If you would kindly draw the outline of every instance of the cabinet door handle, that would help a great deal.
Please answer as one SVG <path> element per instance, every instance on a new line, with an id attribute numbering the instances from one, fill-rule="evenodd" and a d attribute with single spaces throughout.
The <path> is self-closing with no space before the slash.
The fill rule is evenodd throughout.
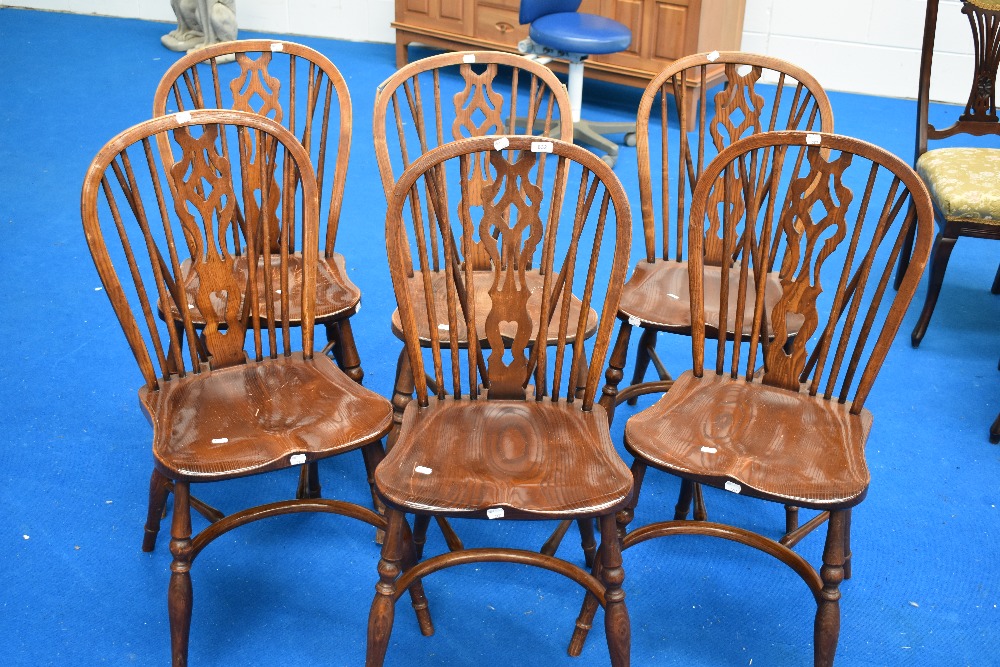
<path id="1" fill-rule="evenodd" d="M 505 34 L 513 30 L 514 29 L 512 25 L 506 22 L 497 22 L 495 25 L 496 28 L 500 33 Z"/>

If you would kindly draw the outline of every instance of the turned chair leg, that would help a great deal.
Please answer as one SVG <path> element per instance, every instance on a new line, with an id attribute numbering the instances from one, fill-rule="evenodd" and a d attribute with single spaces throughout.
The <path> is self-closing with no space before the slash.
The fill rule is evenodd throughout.
<path id="1" fill-rule="evenodd" d="M 827 534 L 823 557 L 823 565 L 820 572 L 824 587 L 820 591 L 814 631 L 814 667 L 832 667 L 839 637 L 840 625 L 840 585 L 844 578 L 846 524 L 849 510 L 830 511 Z"/>
<path id="2" fill-rule="evenodd" d="M 613 422 L 618 386 L 624 375 L 624 368 L 626 363 L 628 347 L 632 326 L 627 322 L 623 321 L 620 325 L 619 331 L 609 362 L 608 368 L 605 374 L 606 382 L 602 390 L 602 394 L 599 403 L 606 411 L 609 425 Z"/>
<path id="3" fill-rule="evenodd" d="M 925 335 L 941 289 L 946 268 L 952 251 L 957 241 L 957 237 L 948 237 L 939 233 L 934 245 L 930 260 L 930 269 L 928 277 L 928 285 L 924 305 L 917 322 L 911 335 L 911 342 L 914 347 L 918 347 Z"/>
<path id="4" fill-rule="evenodd" d="M 415 389 L 413 374 L 405 348 L 400 353 L 397 361 L 393 395 L 391 401 L 393 408 L 393 425 L 386 442 L 386 449 L 390 452 L 398 437 L 402 422 L 404 412 L 406 407 L 413 398 L 413 393 Z"/>
<path id="5" fill-rule="evenodd" d="M 585 563 L 587 567 L 593 567 L 597 551 L 597 543 L 595 538 L 594 523 L 593 519 L 588 518 L 586 519 L 578 519 L 577 523 L 581 537 L 581 546 L 584 553 Z"/>
<path id="6" fill-rule="evenodd" d="M 699 484 L 690 480 L 682 479 L 678 499 L 675 509 L 674 520 L 686 520 L 693 501 L 694 506 L 693 519 L 697 521 L 706 521 L 708 517 L 703 492 L 702 486 Z"/>
<path id="7" fill-rule="evenodd" d="M 657 336 L 657 331 L 653 329 L 643 329 L 639 342 L 634 371 L 630 386 L 638 384 L 642 382 L 651 360 L 651 351 L 655 348 Z M 637 397 L 633 397 L 627 400 L 627 405 L 634 406 L 637 404 Z"/>
<path id="8" fill-rule="evenodd" d="M 421 580 L 417 579 L 408 589 L 411 600 L 411 605 L 415 612 L 422 635 L 431 636 L 435 633 L 426 596 L 423 589 Z M 416 552 L 413 536 L 404 517 L 403 526 L 404 557 L 402 570 L 404 573 L 418 563 L 419 557 Z"/>
<path id="9" fill-rule="evenodd" d="M 332 323 L 326 325 L 328 340 L 333 343 L 332 349 L 335 361 L 344 373 L 358 384 L 362 384 L 364 375 L 349 318 Z"/>
<path id="10" fill-rule="evenodd" d="M 143 552 L 150 552 L 154 550 L 156 540 L 164 514 L 166 503 L 171 487 L 170 482 L 164 475 L 154 468 L 152 472 L 149 487 L 148 509 L 142 546 Z"/>
<path id="11" fill-rule="evenodd" d="M 612 667 L 627 667 L 630 663 L 630 623 L 625 601 L 625 594 L 622 588 L 624 573 L 618 527 L 615 516 L 607 515 L 600 518 L 601 538 L 602 545 L 601 554 L 602 566 L 601 579 L 605 586 L 605 629 Z"/>
<path id="12" fill-rule="evenodd" d="M 614 517 L 617 538 L 613 542 L 617 551 L 617 562 L 621 564 L 621 548 L 627 531 L 627 527 L 634 517 L 634 512 L 637 505 L 639 493 L 647 467 L 645 463 L 636 459 L 631 467 L 633 478 L 633 497 L 629 504 Z M 573 657 L 579 656 L 593 622 L 599 603 L 596 597 L 588 592 L 585 596 L 568 649 L 568 654 Z M 604 556 L 604 550 L 609 543 L 602 523 L 602 541 L 592 571 L 592 575 L 604 581 L 604 569 L 610 562 Z M 612 643 L 609 637 L 609 649 Z M 614 654 L 612 650 L 612 660 L 614 661 Z"/>
<path id="13" fill-rule="evenodd" d="M 367 635 L 366 667 L 379 667 L 383 665 L 394 621 L 396 580 L 401 573 L 404 554 L 404 529 L 405 519 L 402 512 L 387 508 L 387 522 L 386 535 L 378 568 L 379 580 L 370 612 Z"/>
<path id="14" fill-rule="evenodd" d="M 849 509 L 845 511 L 844 526 L 844 579 L 850 579 L 852 575 L 851 568 L 851 560 L 852 556 L 851 543 L 851 534 L 852 510 Z"/>
<path id="15" fill-rule="evenodd" d="M 786 522 L 785 533 L 786 535 L 796 530 L 799 525 L 799 508 L 791 505 L 785 505 Z"/>
<path id="16" fill-rule="evenodd" d="M 171 534 L 170 550 L 173 556 L 168 594 L 168 605 L 173 667 L 185 667 L 187 663 L 193 596 L 190 574 L 192 545 L 191 538 L 190 491 L 188 482 L 176 482 L 174 486 L 174 507 Z"/>

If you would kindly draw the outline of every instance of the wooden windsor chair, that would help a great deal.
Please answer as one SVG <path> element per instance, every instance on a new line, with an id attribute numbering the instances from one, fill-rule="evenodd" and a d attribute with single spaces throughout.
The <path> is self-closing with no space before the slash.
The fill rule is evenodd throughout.
<path id="1" fill-rule="evenodd" d="M 625 550 L 657 537 L 682 534 L 718 537 L 759 549 L 793 569 L 808 586 L 816 601 L 814 665 L 832 665 L 839 637 L 841 582 L 851 576 L 851 510 L 866 497 L 870 480 L 864 453 L 873 418 L 864 405 L 929 257 L 933 222 L 929 196 L 919 177 L 898 158 L 866 142 L 835 135 L 777 131 L 749 136 L 727 147 L 707 166 L 692 196 L 689 232 L 693 370 L 682 374 L 660 401 L 627 420 L 624 446 L 635 458 L 632 468 L 636 491 L 631 504 L 617 515 Z M 626 532 L 635 512 L 639 490 L 649 466 L 696 483 L 752 498 L 818 510 L 817 517 L 777 540 L 739 527 L 700 520 L 661 521 Z M 817 570 L 793 549 L 804 536 L 824 522 L 828 525 L 821 567 Z M 916 245 L 898 292 L 888 287 L 906 235 L 916 228 Z M 581 649 L 598 601 L 587 596 L 569 650 L 576 655 Z M 719 335 L 712 344 L 706 310 L 712 301 L 720 304 L 718 331 L 749 331 L 749 341 Z M 777 266 L 781 289 L 770 310 L 764 307 L 766 273 Z M 733 209 L 741 214 L 725 218 L 718 235 L 702 235 L 705 224 Z M 721 281 L 707 277 L 713 261 L 722 265 Z M 801 319 L 796 329 L 789 326 L 793 314 Z M 831 295 L 823 285 L 836 285 Z"/>
<path id="2" fill-rule="evenodd" d="M 512 134 L 520 131 L 545 137 L 551 135 L 572 143 L 573 137 L 572 109 L 564 86 L 547 67 L 521 56 L 496 52 L 459 52 L 433 56 L 409 63 L 380 85 L 375 104 L 373 130 L 376 155 L 386 199 L 390 198 L 398 175 L 420 156 L 435 147 L 460 138 Z M 393 397 L 394 427 L 386 443 L 390 449 L 395 441 L 405 408 L 415 392 L 413 375 L 404 349 L 398 359 Z M 438 248 L 427 270 L 410 275 L 409 284 L 413 299 L 421 299 L 426 276 L 430 276 L 430 289 L 439 292 L 437 303 L 444 304 L 445 274 Z M 484 206 L 483 191 L 490 182 L 483 155 L 478 158 L 467 176 L 470 210 L 479 211 Z M 492 280 L 492 261 L 476 238 L 465 255 L 465 246 L 459 249 L 462 262 L 471 261 L 476 281 L 487 283 Z M 578 525 L 587 564 L 591 564 L 597 547 L 591 520 L 581 520 Z M 421 322 L 421 344 L 426 347 L 433 345 L 429 330 L 447 325 L 447 312 L 435 312 L 431 321 Z M 462 549 L 462 541 L 443 517 L 437 518 L 450 550 Z M 422 553 L 429 516 L 419 515 L 414 529 L 418 553 Z M 553 554 L 569 526 L 564 521 L 542 548 L 542 553 Z M 525 275 L 534 288 L 540 287 L 543 276 L 535 269 Z M 391 324 L 395 336 L 403 338 L 398 311 L 393 313 Z M 592 336 L 598 317 L 592 311 L 584 336 Z M 410 202 L 414 207 L 428 204 L 429 190 Z M 574 296 L 570 298 L 571 317 L 575 317 L 580 301 Z M 581 386 L 585 383 L 586 367 L 576 369 Z M 469 346 L 464 328 L 458 341 L 461 348 Z M 476 327 L 482 341 L 485 321 L 478 321 Z M 437 230 L 431 225 L 430 240 L 436 239 Z M 434 208 L 428 206 L 427 215 L 435 216 Z M 505 336 L 503 344 L 510 345 L 512 340 Z"/>
<path id="3" fill-rule="evenodd" d="M 692 241 L 685 233 L 690 199 L 703 171 L 714 155 L 741 138 L 765 131 L 807 129 L 833 132 L 833 111 L 824 89 L 808 72 L 793 64 L 773 57 L 741 52 L 715 52 L 692 55 L 675 61 L 650 82 L 641 100 L 638 112 L 638 139 L 637 154 L 645 256 L 637 263 L 624 289 L 618 315 L 620 326 L 609 364 L 601 401 L 613 419 L 616 406 L 623 402 L 635 405 L 639 395 L 668 391 L 674 380 L 655 349 L 659 333 L 691 335 L 691 309 L 688 289 L 689 245 Z M 681 519 L 693 502 L 696 519 L 708 518 L 700 486 L 684 481 L 676 511 Z M 629 345 L 633 328 L 641 329 L 631 384 L 622 391 L 617 390 L 628 362 Z M 714 290 L 706 290 L 706 313 L 709 336 L 717 336 L 719 307 Z M 781 289 L 775 271 L 769 271 L 766 278 L 765 307 L 770 308 Z M 713 260 L 704 278 L 718 285 L 722 277 L 718 262 Z M 722 70 L 722 89 L 710 96 L 707 81 Z M 788 507 L 785 528 L 790 531 L 798 527 L 797 509 Z M 700 81 L 697 97 L 691 100 L 690 81 Z M 656 371 L 656 380 L 644 380 L 651 363 Z M 669 130 L 673 121 L 678 124 L 679 134 Z M 749 339 L 749 328 L 746 324 L 741 338 Z M 677 110 L 676 122 L 670 115 L 673 109 Z M 729 304 L 734 305 L 735 295 L 729 296 Z"/>
<path id="4" fill-rule="evenodd" d="M 175 494 L 170 547 L 173 558 L 168 596 L 173 665 L 186 665 L 192 606 L 191 563 L 208 544 L 234 528 L 259 519 L 296 512 L 327 512 L 352 517 L 384 530 L 385 519 L 369 509 L 345 501 L 303 498 L 258 506 L 221 517 L 192 536 L 190 485 L 276 471 L 359 449 L 371 474 L 383 454 L 381 439 L 391 428 L 391 404 L 346 376 L 327 356 L 313 353 L 318 254 L 318 190 L 307 152 L 290 132 L 265 116 L 237 111 L 196 110 L 150 120 L 120 133 L 97 154 L 86 175 L 82 195 L 82 221 L 95 265 L 145 382 L 138 398 L 153 428 L 153 471 L 150 507 L 163 507 L 170 486 Z M 177 145 L 175 160 L 164 161 L 154 147 L 161 136 Z M 426 616 L 420 584 L 413 587 L 414 605 Z M 301 350 L 290 326 L 294 312 L 301 323 Z M 184 336 L 173 319 L 156 318 L 156 312 L 177 312 Z M 242 258 L 247 270 L 242 274 L 233 268 Z M 202 320 L 196 329 L 193 304 Z M 195 290 L 185 279 L 197 276 Z M 151 549 L 155 531 L 146 535 Z M 301 255 L 292 251 L 300 239 Z"/>
<path id="5" fill-rule="evenodd" d="M 959 3 L 946 3 L 946 11 L 959 11 L 967 17 L 973 46 L 973 70 L 968 100 L 957 117 L 936 113 L 932 123 L 929 105 L 936 33 L 939 22 L 939 0 L 927 0 L 919 75 L 914 166 L 931 193 L 938 230 L 932 253 L 926 296 L 921 313 L 911 335 L 911 344 L 917 348 L 925 335 L 942 288 L 944 276 L 952 250 L 960 237 L 1000 239 L 1000 197 L 997 193 L 997 176 L 1000 172 L 1000 120 L 996 103 L 995 87 L 1000 57 L 997 46 L 1000 41 L 1000 3 L 995 0 L 963 0 Z M 912 239 L 908 239 L 898 267 L 896 286 L 900 283 L 906 271 Z M 1000 294 L 1000 268 L 998 268 L 991 288 L 992 294 Z M 969 145 L 955 146 L 958 141 L 956 136 Z"/>
<path id="6" fill-rule="evenodd" d="M 611 443 L 605 411 L 594 401 L 628 260 L 631 224 L 626 194 L 608 166 L 587 150 L 558 140 L 539 142 L 534 137 L 469 138 L 435 148 L 414 161 L 397 182 L 390 198 L 386 224 L 387 249 L 406 352 L 416 385 L 416 399 L 406 405 L 398 439 L 376 471 L 376 488 L 385 505 L 388 526 L 369 625 L 367 666 L 382 665 L 393 623 L 395 599 L 415 580 L 452 565 L 490 561 L 530 564 L 566 575 L 592 593 L 603 604 L 612 665 L 629 664 L 629 623 L 621 586 L 623 579 L 614 515 L 631 497 L 631 476 Z M 492 519 L 598 519 L 604 546 L 601 579 L 553 556 L 517 549 L 475 548 L 433 556 L 402 573 L 406 543 L 405 514 Z M 419 274 L 429 287 L 434 245 L 443 245 L 442 289 L 413 292 L 412 277 Z M 482 280 L 469 260 L 476 234 L 490 259 L 492 280 Z M 474 211 L 469 174 L 479 166 L 491 176 L 483 186 L 482 215 Z M 604 307 L 590 351 L 583 341 L 591 326 L 591 306 L 602 303 Z M 580 171 L 577 197 L 564 203 L 570 168 Z M 531 176 L 554 161 L 555 177 L 547 181 Z M 585 387 L 580 392 L 575 369 L 588 367 Z M 425 327 L 443 312 L 446 326 Z M 434 215 L 427 215 L 420 200 L 429 200 Z M 533 270 L 543 278 L 539 284 L 528 279 Z M 570 295 L 581 294 L 578 308 L 572 305 Z M 483 327 L 475 337 L 463 333 Z"/>
<path id="7" fill-rule="evenodd" d="M 345 257 L 335 249 L 340 220 L 351 141 L 352 111 L 350 96 L 343 76 L 327 57 L 305 45 L 279 40 L 241 40 L 215 44 L 183 56 L 166 71 L 154 92 L 153 116 L 207 108 L 231 109 L 256 113 L 271 118 L 291 131 L 309 155 L 317 180 L 321 227 L 315 310 L 315 323 L 324 325 L 327 341 L 324 352 L 331 355 L 348 376 L 360 383 L 364 375 L 349 318 L 360 309 L 361 291 L 349 278 Z M 302 467 L 297 495 L 301 497 L 321 497 L 321 486 L 316 464 Z M 189 308 L 196 330 L 205 326 L 194 297 L 198 281 L 189 274 L 190 261 L 183 262 L 182 269 L 189 294 Z M 160 136 L 164 159 L 173 160 L 173 150 L 165 134 Z M 233 265 L 241 282 L 248 269 L 243 256 Z M 301 314 L 295 310 L 288 314 L 291 326 L 300 326 Z M 302 247 L 293 247 L 292 263 L 302 262 Z M 178 311 L 171 314 L 177 323 L 181 323 Z M 275 263 L 271 269 L 276 278 L 279 269 Z M 240 213 L 252 215 L 253 210 Z"/>

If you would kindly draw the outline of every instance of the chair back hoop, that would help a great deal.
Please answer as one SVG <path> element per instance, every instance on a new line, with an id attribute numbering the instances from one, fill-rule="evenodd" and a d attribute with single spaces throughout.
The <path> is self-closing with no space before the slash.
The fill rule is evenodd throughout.
<path id="1" fill-rule="evenodd" d="M 373 132 L 377 161 L 387 201 L 397 177 L 412 161 L 435 146 L 468 137 L 512 134 L 511 121 L 522 114 L 525 134 L 551 135 L 558 126 L 558 138 L 572 143 L 573 134 L 571 105 L 565 87 L 547 67 L 521 56 L 507 53 L 470 51 L 436 55 L 407 64 L 379 86 L 374 109 Z M 483 189 L 489 185 L 486 155 L 476 157 L 469 172 L 468 196 L 478 203 L 481 199 Z M 477 243 L 470 246 L 471 258 L 475 267 L 489 267 L 489 259 L 482 247 Z M 497 78 L 501 72 L 510 73 L 509 85 Z M 433 225 L 429 233 L 437 235 Z"/>
<path id="2" fill-rule="evenodd" d="M 930 197 L 920 177 L 899 158 L 867 142 L 836 135 L 800 132 L 774 132 L 749 136 L 727 147 L 707 166 L 692 196 L 690 228 L 690 282 L 694 372 L 698 377 L 704 373 L 706 346 L 706 286 L 718 282 L 718 333 L 715 348 L 715 372 L 814 395 L 822 389 L 824 399 L 851 403 L 851 412 L 859 413 L 915 290 L 930 253 L 934 225 Z M 719 241 L 722 257 L 734 258 L 723 263 L 719 279 L 711 283 L 702 275 L 709 262 L 702 231 L 713 207 L 725 221 Z M 907 232 L 916 225 L 916 242 L 908 270 L 888 309 L 881 304 Z M 765 295 L 766 286 L 776 278 L 781 286 L 778 296 Z M 743 342 L 732 343 L 733 331 L 747 332 L 746 318 L 753 319 Z M 837 284 L 833 294 L 824 294 L 823 281 Z"/>
<path id="3" fill-rule="evenodd" d="M 554 13 L 577 12 L 583 0 L 521 0 L 519 7 L 519 23 L 523 25 L 528 24 L 539 18 Z"/>
<path id="4" fill-rule="evenodd" d="M 682 261 L 685 257 L 685 234 L 691 195 L 705 166 L 719 152 L 741 138 L 764 131 L 789 130 L 833 131 L 833 113 L 827 94 L 813 76 L 798 66 L 774 57 L 742 52 L 711 52 L 691 55 L 678 59 L 658 74 L 648 85 L 640 101 L 637 119 L 637 158 L 646 261 L 652 263 L 658 258 Z M 698 84 L 696 105 L 688 105 L 692 84 Z M 723 88 L 709 98 L 708 90 L 714 87 L 721 76 Z M 672 119 L 668 95 L 673 99 L 678 118 Z M 679 126 L 679 137 L 674 135 L 665 128 Z M 658 124 L 652 111 L 659 105 Z"/>
<path id="5" fill-rule="evenodd" d="M 81 214 L 88 245 L 101 280 L 148 387 L 155 389 L 171 378 L 247 362 L 250 337 L 254 361 L 293 353 L 287 314 L 300 315 L 303 356 L 312 357 L 316 269 L 318 258 L 318 204 L 316 179 L 307 153 L 291 132 L 269 118 L 248 112 L 224 110 L 196 110 L 152 119 L 121 132 L 101 149 L 86 172 L 81 198 Z M 163 145 L 162 135 L 175 142 L 177 160 L 164 160 L 153 144 Z M 303 239 L 301 262 L 291 262 L 293 237 Z M 277 250 L 259 240 L 275 236 L 279 242 Z M 196 328 L 191 311 L 196 308 L 204 322 Z M 279 226 L 278 234 L 270 234 L 275 223 Z"/>
<path id="6" fill-rule="evenodd" d="M 153 117 L 165 115 L 173 107 L 177 112 L 208 108 L 229 109 L 257 113 L 280 123 L 293 134 L 308 153 L 316 175 L 321 212 L 326 223 L 323 240 L 326 258 L 333 256 L 341 211 L 351 144 L 352 114 L 351 100 L 345 79 L 336 67 L 326 56 L 304 45 L 281 40 L 255 39 L 217 43 L 184 55 L 168 69 L 161 79 L 154 94 Z M 164 160 L 171 160 L 170 142 L 161 134 L 158 149 L 164 152 Z M 219 63 L 223 57 L 235 57 L 235 64 Z M 272 247 L 277 249 L 277 241 L 271 238 Z"/>
<path id="7" fill-rule="evenodd" d="M 428 405 L 427 373 L 434 379 L 438 397 L 505 399 L 526 399 L 533 391 L 535 400 L 580 400 L 585 411 L 592 408 L 628 263 L 631 219 L 627 196 L 611 169 L 592 153 L 570 143 L 523 136 L 468 138 L 432 149 L 410 164 L 391 193 L 386 223 L 387 252 L 402 325 L 404 342 L 413 371 L 419 405 Z M 468 198 L 468 173 L 479 155 L 485 155 L 491 178 L 478 204 Z M 477 237 L 491 262 L 486 270 L 460 260 Z M 563 206 L 570 169 L 580 172 L 577 199 Z M 556 161 L 555 175 L 544 176 L 543 156 Z M 583 341 L 597 328 L 589 358 Z M 576 385 L 580 368 L 588 370 L 585 387 Z M 598 322 L 592 322 L 591 307 L 602 311 Z M 423 348 L 432 359 L 426 372 Z M 433 226 L 439 229 L 435 240 L 428 232 Z M 573 213 L 561 222 L 563 209 Z"/>
<path id="8" fill-rule="evenodd" d="M 931 124 L 929 118 L 929 103 L 933 56 L 940 0 L 927 0 L 918 89 L 916 150 L 914 162 L 928 149 L 928 140 L 938 140 L 961 134 L 979 136 L 1000 134 L 1000 118 L 997 113 L 996 96 L 996 82 L 1000 57 L 1000 4 L 987 0 L 962 0 L 960 11 L 968 18 L 973 46 L 973 70 L 968 100 L 963 108 L 962 112 L 950 126 L 940 129 Z"/>

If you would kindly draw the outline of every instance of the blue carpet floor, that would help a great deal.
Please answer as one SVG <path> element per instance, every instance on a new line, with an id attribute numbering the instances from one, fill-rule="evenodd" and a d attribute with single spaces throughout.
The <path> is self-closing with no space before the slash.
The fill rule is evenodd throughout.
<path id="1" fill-rule="evenodd" d="M 0 663 L 9 665 L 164 664 L 170 662 L 166 594 L 170 557 L 164 534 L 152 555 L 140 551 L 150 465 L 149 429 L 134 393 L 141 381 L 86 251 L 79 218 L 79 191 L 86 166 L 108 138 L 149 116 L 153 89 L 174 56 L 158 43 L 166 24 L 0 8 L 0 287 L 4 349 L 0 395 Z M 876 417 L 868 449 L 873 478 L 869 497 L 854 513 L 854 578 L 844 584 L 838 665 L 1000 665 L 1000 548 L 1000 449 L 987 443 L 987 429 L 1000 407 L 1000 299 L 989 293 L 1000 245 L 963 238 L 954 251 L 937 312 L 920 350 L 908 343 L 922 288 L 867 404 Z M 191 662 L 197 665 L 361 664 L 379 551 L 369 530 L 348 520 L 318 514 L 275 519 L 235 531 L 212 545 L 195 563 Z M 675 538 L 645 544 L 625 554 L 635 665 L 804 665 L 812 662 L 812 598 L 794 574 L 759 553 L 702 538 Z M 387 665 L 602 665 L 609 660 L 601 632 L 594 632 L 578 660 L 564 655 L 582 593 L 562 577 L 520 566 L 480 565 L 440 572 L 425 582 L 438 633 L 423 639 L 405 602 L 400 604 Z M 338 245 L 364 294 L 365 309 L 354 321 L 368 387 L 388 395 L 398 348 L 386 322 L 393 304 L 381 235 L 383 200 L 369 137 L 375 86 L 394 70 L 393 46 L 300 38 L 329 56 L 346 75 L 354 103 L 354 144 Z M 873 141 L 909 160 L 912 154 L 914 102 L 832 93 L 838 131 Z M 218 484 L 198 494 L 225 511 L 289 496 L 296 481 L 291 473 Z M 456 522 L 468 545 L 540 545 L 551 524 Z M 751 507 L 732 494 L 708 493 L 712 515 L 773 533 L 784 523 L 781 507 Z M 344 498 L 367 502 L 360 455 L 322 463 L 323 485 Z M 624 120 L 637 103 L 638 91 L 591 85 L 584 101 L 590 116 Z M 677 480 L 649 473 L 634 525 L 667 517 L 676 498 Z M 635 149 L 623 148 L 616 172 L 636 201 Z M 664 342 L 668 367 L 682 370 L 690 361 L 688 341 Z M 816 563 L 822 540 L 811 535 L 800 550 Z M 617 443 L 632 408 L 621 407 L 612 434 Z M 568 539 L 560 553 L 579 559 L 576 540 Z M 444 549 L 439 533 L 432 530 L 427 552 Z"/>

